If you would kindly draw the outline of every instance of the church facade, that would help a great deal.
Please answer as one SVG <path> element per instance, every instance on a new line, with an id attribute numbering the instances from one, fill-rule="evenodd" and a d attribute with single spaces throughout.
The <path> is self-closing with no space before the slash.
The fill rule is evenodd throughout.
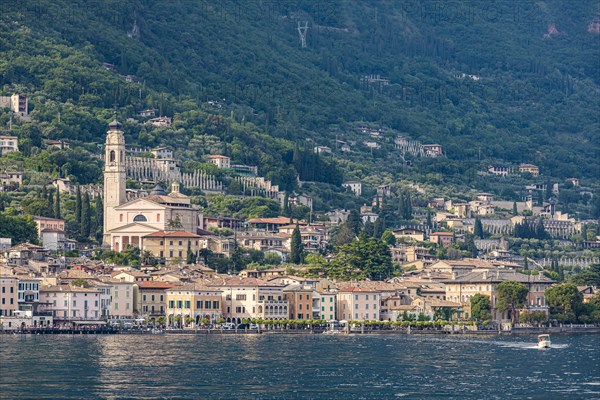
<path id="1" fill-rule="evenodd" d="M 126 196 L 126 175 L 127 165 L 124 133 L 121 125 L 116 119 L 109 124 L 105 146 L 104 189 L 104 229 L 103 246 L 118 252 L 130 246 L 142 248 L 143 237 L 160 231 L 183 231 L 195 233 L 202 229 L 202 213 L 200 207 L 191 204 L 189 197 L 179 192 L 179 183 L 173 183 L 169 194 L 159 185 L 152 191 L 148 197 L 127 201 Z"/>

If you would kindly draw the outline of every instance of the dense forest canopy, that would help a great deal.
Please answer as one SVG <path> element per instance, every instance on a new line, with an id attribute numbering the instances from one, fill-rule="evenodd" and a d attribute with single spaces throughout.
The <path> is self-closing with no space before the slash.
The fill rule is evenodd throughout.
<path id="1" fill-rule="evenodd" d="M 259 166 L 259 172 L 289 190 L 295 189 L 295 175 L 339 186 L 343 178 L 364 178 L 385 173 L 396 179 L 408 173 L 397 165 L 387 136 L 380 150 L 354 148 L 364 152 L 353 158 L 309 160 L 308 154 L 297 152 L 314 144 L 335 147 L 338 140 L 356 141 L 354 127 L 360 123 L 376 124 L 421 142 L 442 144 L 447 158 L 416 165 L 433 182 L 437 173 L 446 176 L 445 182 L 476 184 L 475 171 L 492 162 L 538 164 L 544 175 L 558 178 L 579 177 L 597 184 L 599 174 L 600 45 L 598 1 L 523 1 L 517 2 L 367 1 L 182 1 L 168 4 L 156 1 L 40 1 L 14 3 L 4 8 L 0 28 L 0 84 L 5 95 L 17 90 L 28 94 L 36 123 L 14 126 L 26 157 L 31 157 L 37 170 L 73 176 L 82 183 L 98 181 L 100 169 L 96 162 L 86 163 L 76 151 L 49 156 L 35 150 L 44 138 L 67 138 L 92 155 L 98 150 L 92 143 L 101 143 L 113 106 L 125 117 L 135 117 L 140 110 L 151 107 L 175 119 L 172 129 L 158 130 L 126 122 L 127 142 L 142 146 L 173 145 L 183 160 L 197 160 L 201 155 L 218 152 L 230 155 L 234 161 Z M 307 21 L 306 48 L 301 48 L 297 26 Z M 327 174 L 308 166 L 314 161 L 327 168 Z M 0 115 L 1 126 L 8 126 L 8 113 Z M 134 75 L 133 82 L 125 82 L 125 75 Z"/>

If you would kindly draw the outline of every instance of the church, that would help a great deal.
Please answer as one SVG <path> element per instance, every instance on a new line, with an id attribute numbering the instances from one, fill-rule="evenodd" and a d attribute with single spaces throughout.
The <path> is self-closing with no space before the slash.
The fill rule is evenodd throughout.
<path id="1" fill-rule="evenodd" d="M 104 227 L 103 246 L 118 252 L 130 245 L 134 247 L 142 247 L 142 238 L 158 232 L 173 231 L 182 231 L 197 233 L 202 229 L 202 213 L 200 207 L 192 204 L 189 197 L 179 192 L 179 183 L 173 183 L 169 194 L 158 184 L 148 196 L 129 201 L 126 200 L 126 154 L 124 134 L 122 126 L 115 118 L 109 125 L 105 146 L 104 189 Z"/>

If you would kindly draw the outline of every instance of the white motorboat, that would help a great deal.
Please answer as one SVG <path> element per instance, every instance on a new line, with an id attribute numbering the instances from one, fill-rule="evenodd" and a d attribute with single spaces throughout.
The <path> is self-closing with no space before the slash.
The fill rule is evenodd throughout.
<path id="1" fill-rule="evenodd" d="M 550 336 L 547 334 L 543 334 L 538 336 L 538 340 L 537 347 L 541 349 L 544 348 L 550 348 L 551 344 Z"/>

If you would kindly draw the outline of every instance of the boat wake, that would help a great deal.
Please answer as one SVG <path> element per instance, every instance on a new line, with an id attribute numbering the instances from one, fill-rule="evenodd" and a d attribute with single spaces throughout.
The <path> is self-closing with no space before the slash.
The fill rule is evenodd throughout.
<path id="1" fill-rule="evenodd" d="M 523 349 L 534 349 L 538 350 L 539 349 L 536 343 L 518 342 L 502 342 L 499 341 L 490 343 L 496 344 L 502 347 L 508 348 Z M 570 347 L 568 344 L 558 344 L 552 343 L 549 349 L 562 349 Z M 543 350 L 545 349 L 540 349 Z"/>

